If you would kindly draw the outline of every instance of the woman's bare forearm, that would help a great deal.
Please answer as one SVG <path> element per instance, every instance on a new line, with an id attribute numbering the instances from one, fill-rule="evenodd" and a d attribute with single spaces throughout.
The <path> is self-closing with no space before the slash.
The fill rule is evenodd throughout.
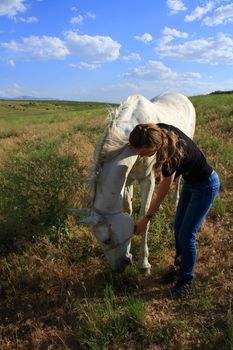
<path id="1" fill-rule="evenodd" d="M 164 177 L 162 181 L 160 183 L 155 196 L 152 200 L 149 208 L 147 212 L 148 216 L 153 215 L 158 211 L 160 206 L 169 190 L 173 182 L 175 177 L 175 173 L 168 177 Z"/>
<path id="2" fill-rule="evenodd" d="M 169 177 L 163 178 L 158 188 L 155 198 L 152 199 L 149 209 L 144 217 L 135 225 L 135 229 L 134 233 L 137 234 L 142 233 L 140 232 L 145 232 L 147 225 L 149 221 L 155 214 L 159 209 L 160 205 L 168 192 L 174 179 L 175 175 L 175 173 Z"/>

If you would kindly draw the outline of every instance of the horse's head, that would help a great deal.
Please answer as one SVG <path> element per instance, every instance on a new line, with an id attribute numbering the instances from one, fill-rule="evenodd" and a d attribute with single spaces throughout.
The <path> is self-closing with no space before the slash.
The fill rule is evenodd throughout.
<path id="1" fill-rule="evenodd" d="M 132 255 L 129 253 L 130 249 L 131 239 L 134 229 L 134 225 L 133 221 L 130 216 L 126 213 L 121 212 L 112 214 L 103 214 L 96 210 L 84 209 L 69 209 L 73 214 L 77 216 L 82 215 L 88 215 L 83 219 L 79 221 L 84 224 L 91 225 L 93 233 L 100 244 L 107 259 L 113 269 L 119 271 L 123 271 L 126 266 L 132 263 Z"/>

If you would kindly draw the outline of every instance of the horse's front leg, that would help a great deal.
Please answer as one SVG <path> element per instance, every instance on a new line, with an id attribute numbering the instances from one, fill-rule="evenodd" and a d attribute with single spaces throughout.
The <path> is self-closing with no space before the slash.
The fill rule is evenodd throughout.
<path id="1" fill-rule="evenodd" d="M 155 184 L 155 180 L 154 173 L 152 170 L 151 172 L 148 176 L 143 179 L 139 181 L 141 194 L 141 199 L 140 218 L 142 218 L 145 214 L 149 208 L 150 204 L 153 195 Z M 138 265 L 139 268 L 148 274 L 150 274 L 151 265 L 150 264 L 148 260 L 149 256 L 149 251 L 147 241 L 148 232 L 149 228 L 149 223 L 148 223 L 146 231 L 141 235 L 141 242 L 139 258 Z"/>
<path id="2" fill-rule="evenodd" d="M 133 205 L 132 207 L 133 197 L 133 180 L 129 178 L 128 178 L 126 182 L 125 189 L 124 187 L 123 204 L 123 208 L 124 212 L 127 212 L 131 217 L 133 210 Z"/>
<path id="3" fill-rule="evenodd" d="M 181 181 L 182 179 L 180 175 L 176 180 L 175 183 L 175 210 L 177 209 L 180 197 L 180 193 Z"/>

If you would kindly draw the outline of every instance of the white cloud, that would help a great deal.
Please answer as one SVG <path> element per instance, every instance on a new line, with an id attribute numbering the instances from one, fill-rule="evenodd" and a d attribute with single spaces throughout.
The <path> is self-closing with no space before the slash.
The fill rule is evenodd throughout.
<path id="1" fill-rule="evenodd" d="M 95 19 L 96 15 L 92 13 L 88 12 L 84 15 L 80 15 L 80 14 L 76 16 L 71 18 L 70 21 L 71 24 L 82 24 L 84 20 L 84 18 L 88 18 Z"/>
<path id="2" fill-rule="evenodd" d="M 166 26 L 162 32 L 162 33 L 166 35 L 164 37 L 160 39 L 160 43 L 165 44 L 173 40 L 175 39 L 173 38 L 188 38 L 188 33 L 184 32 L 181 32 L 175 29 L 167 27 Z"/>
<path id="3" fill-rule="evenodd" d="M 130 53 L 129 55 L 125 56 L 122 57 L 123 60 L 127 62 L 134 61 L 141 61 L 141 59 L 140 54 L 136 53 Z"/>
<path id="4" fill-rule="evenodd" d="M 58 38 L 54 37 L 42 36 L 43 37 L 35 36 L 28 36 L 30 37 L 23 38 L 21 42 L 17 42 L 13 40 L 9 42 L 3 43 L 0 44 L 2 47 L 15 52 L 20 55 L 25 55 L 20 57 L 24 60 L 41 60 L 58 59 L 62 59 L 66 57 L 69 53 L 69 51 L 63 42 Z"/>
<path id="5" fill-rule="evenodd" d="M 167 44 L 167 43 L 172 41 L 173 39 L 174 41 L 174 37 L 170 35 L 167 35 L 159 39 L 159 43 L 162 44 Z"/>
<path id="6" fill-rule="evenodd" d="M 208 26 L 213 26 L 223 24 L 232 23 L 233 21 L 233 3 L 230 4 L 225 6 L 221 6 L 215 10 L 215 11 L 212 17 L 207 17 L 203 20 L 203 24 L 207 25 Z"/>
<path id="7" fill-rule="evenodd" d="M 81 62 L 77 64 L 70 64 L 69 66 L 72 68 L 77 68 L 81 69 L 94 70 L 101 67 L 99 64 L 90 64 L 85 62 Z"/>
<path id="8" fill-rule="evenodd" d="M 85 16 L 86 17 L 94 19 L 96 18 L 96 15 L 92 13 L 88 12 Z"/>
<path id="9" fill-rule="evenodd" d="M 184 32 L 181 32 L 175 29 L 167 27 L 165 27 L 162 32 L 165 36 L 159 39 L 160 46 L 162 44 L 168 44 L 166 43 L 170 42 L 176 38 L 188 38 L 188 33 Z"/>
<path id="10" fill-rule="evenodd" d="M 174 72 L 171 68 L 167 67 L 163 62 L 154 60 L 149 60 L 145 65 L 137 67 L 131 68 L 130 68 L 128 72 L 123 75 L 123 78 L 130 79 L 151 80 L 160 82 L 163 81 L 168 81 L 180 79 L 193 79 L 200 78 L 200 74 L 195 72 L 181 73 Z"/>
<path id="11" fill-rule="evenodd" d="M 70 23 L 73 24 L 82 24 L 83 20 L 83 16 L 82 15 L 78 15 L 78 16 L 73 17 L 70 19 Z"/>
<path id="12" fill-rule="evenodd" d="M 128 70 L 129 71 L 120 77 L 122 83 L 124 84 L 124 82 L 132 84 L 135 88 L 134 89 L 129 86 L 126 92 L 129 96 L 131 89 L 133 94 L 135 91 L 149 98 L 156 96 L 161 93 L 174 91 L 182 93 L 188 96 L 196 94 L 210 92 L 216 90 L 216 84 L 211 83 L 207 82 L 201 80 L 201 74 L 198 72 L 184 72 L 182 73 L 175 71 L 160 61 L 154 61 L 150 60 L 144 65 L 142 65 L 136 68 L 135 67 Z M 120 92 L 116 90 L 116 94 Z"/>
<path id="13" fill-rule="evenodd" d="M 15 66 L 15 64 L 14 60 L 10 58 L 10 59 L 7 60 L 7 64 L 13 67 Z"/>
<path id="14" fill-rule="evenodd" d="M 16 23 L 19 22 L 27 23 L 31 23 L 38 22 L 38 18 L 34 16 L 30 16 L 32 17 L 15 17 L 13 18 Z"/>
<path id="15" fill-rule="evenodd" d="M 151 34 L 147 33 L 142 34 L 144 35 L 139 36 L 135 36 L 134 38 L 139 41 L 141 41 L 145 43 L 147 43 L 153 40 L 153 36 L 152 38 Z"/>
<path id="16" fill-rule="evenodd" d="M 188 37 L 188 33 L 184 32 L 181 32 L 175 29 L 167 27 L 165 27 L 162 32 L 164 34 L 170 36 L 172 36 L 176 38 L 186 38 Z"/>
<path id="17" fill-rule="evenodd" d="M 167 0 L 167 5 L 170 11 L 169 14 L 172 15 L 173 15 L 179 12 L 180 11 L 185 11 L 186 9 L 186 8 L 182 0 Z"/>
<path id="18" fill-rule="evenodd" d="M 14 83 L 8 86 L 8 92 L 16 95 L 20 94 L 20 93 L 22 90 L 21 86 L 19 84 L 15 83 Z"/>
<path id="19" fill-rule="evenodd" d="M 197 40 L 189 41 L 181 45 L 160 45 L 156 48 L 156 52 L 160 54 L 161 57 L 168 57 L 177 60 L 190 61 L 203 63 L 218 64 L 233 64 L 233 39 L 225 34 L 219 33 L 216 38 L 201 39 Z"/>
<path id="20" fill-rule="evenodd" d="M 80 62 L 79 67 L 81 69 L 95 70 L 96 69 L 100 67 L 100 65 L 98 64 L 90 64 L 86 62 Z"/>
<path id="21" fill-rule="evenodd" d="M 208 12 L 213 9 L 214 3 L 211 1 L 206 4 L 206 6 L 202 7 L 198 6 L 192 11 L 190 15 L 186 15 L 185 18 L 185 22 L 191 22 L 195 20 L 199 20 Z"/>
<path id="22" fill-rule="evenodd" d="M 89 61 L 91 61 L 95 63 L 99 63 L 107 61 L 114 61 L 119 57 L 119 53 L 121 46 L 118 42 L 113 40 L 110 36 L 98 36 L 80 35 L 73 31 L 69 31 L 64 33 L 66 41 L 67 46 L 70 52 L 75 55 L 82 57 Z"/>
<path id="23" fill-rule="evenodd" d="M 26 7 L 24 4 L 24 0 L 1 0 L 0 3 L 0 16 L 6 16 L 13 17 L 17 15 L 19 13 L 26 11 L 27 8 Z"/>
<path id="24" fill-rule="evenodd" d="M 0 43 L 0 46 L 8 50 L 15 52 L 17 58 L 25 61 L 32 60 L 64 59 L 66 56 L 71 55 L 78 56 L 88 61 L 92 61 L 95 64 L 108 61 L 113 61 L 119 58 L 121 45 L 110 37 L 106 36 L 99 36 L 79 35 L 75 32 L 69 31 L 64 33 L 65 41 L 63 41 L 56 37 L 40 36 L 31 36 L 24 38 L 19 42 L 12 40 L 8 42 Z"/>
<path id="25" fill-rule="evenodd" d="M 22 89 L 19 84 L 15 83 L 13 83 L 3 88 L 0 88 L 0 96 L 5 97 L 14 97 L 23 94 L 22 91 Z"/>
<path id="26" fill-rule="evenodd" d="M 163 79 L 168 77 L 171 78 L 176 76 L 176 73 L 172 72 L 172 70 L 166 66 L 160 61 L 157 61 L 149 60 L 146 65 L 130 68 L 128 73 L 126 73 L 122 76 L 125 78 L 132 78 L 137 79 L 139 78 L 145 80 L 157 80 L 163 78 Z"/>

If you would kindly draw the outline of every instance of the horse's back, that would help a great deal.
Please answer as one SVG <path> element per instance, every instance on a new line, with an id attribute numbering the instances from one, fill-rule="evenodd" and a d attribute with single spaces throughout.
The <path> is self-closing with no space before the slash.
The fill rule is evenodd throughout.
<path id="1" fill-rule="evenodd" d="M 166 93 L 152 99 L 151 101 L 155 106 L 157 113 L 155 123 L 163 123 L 173 125 L 177 127 L 184 132 L 187 136 L 193 137 L 195 129 L 196 115 L 195 110 L 190 100 L 185 96 L 181 94 L 177 93 Z"/>
<path id="2" fill-rule="evenodd" d="M 166 93 L 152 99 L 151 101 L 141 95 L 135 95 L 131 96 L 121 105 L 116 123 L 116 127 L 120 133 L 124 134 L 127 138 L 132 129 L 138 124 L 152 122 L 156 124 L 161 123 L 169 124 L 177 127 L 190 137 L 193 137 L 195 126 L 195 111 L 193 106 L 189 99 L 183 95 L 176 93 Z"/>

